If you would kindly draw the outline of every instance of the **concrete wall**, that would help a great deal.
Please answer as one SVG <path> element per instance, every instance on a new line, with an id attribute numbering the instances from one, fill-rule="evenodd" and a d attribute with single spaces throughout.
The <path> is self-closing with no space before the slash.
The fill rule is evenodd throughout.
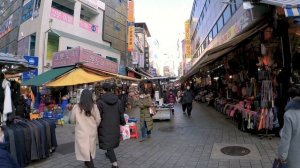
<path id="1" fill-rule="evenodd" d="M 65 37 L 59 37 L 60 40 L 59 45 L 59 50 L 65 50 L 68 46 L 73 47 L 80 46 L 87 49 L 92 50 L 105 56 L 111 56 L 116 58 L 120 61 L 120 55 L 110 51 L 105 50 L 100 48 L 100 44 L 109 47 L 110 47 L 110 44 L 102 40 L 103 34 L 103 25 L 104 9 L 98 9 L 94 12 L 98 13 L 92 22 L 98 26 L 98 33 L 92 32 L 82 28 L 79 26 L 80 20 L 80 14 L 82 5 L 88 6 L 78 0 L 74 0 L 74 7 L 73 24 L 67 23 L 59 19 L 50 16 L 52 0 L 42 0 L 41 5 L 39 11 L 39 16 L 33 19 L 29 19 L 20 26 L 19 36 L 19 40 L 36 32 L 36 42 L 35 55 L 39 57 L 39 74 L 51 68 L 44 65 L 51 64 L 52 60 L 47 60 L 47 48 L 48 30 L 57 30 L 82 38 L 86 39 L 95 43 L 100 43 L 99 48 L 94 45 L 90 45 L 79 41 L 69 39 Z"/>

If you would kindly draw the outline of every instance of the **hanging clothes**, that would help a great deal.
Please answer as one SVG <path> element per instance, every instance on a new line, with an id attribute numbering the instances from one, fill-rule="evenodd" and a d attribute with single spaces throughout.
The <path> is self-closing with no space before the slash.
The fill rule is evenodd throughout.
<path id="1" fill-rule="evenodd" d="M 11 95 L 10 82 L 5 79 L 4 79 L 2 83 L 2 87 L 5 91 L 4 90 L 5 95 L 4 100 L 3 115 L 3 121 L 6 122 L 7 120 L 7 115 L 10 113 L 12 113 L 12 102 Z"/>

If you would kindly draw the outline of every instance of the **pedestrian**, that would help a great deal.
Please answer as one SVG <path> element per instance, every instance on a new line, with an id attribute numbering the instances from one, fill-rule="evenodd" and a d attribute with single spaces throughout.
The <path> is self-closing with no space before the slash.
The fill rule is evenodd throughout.
<path id="1" fill-rule="evenodd" d="M 176 102 L 179 103 L 181 102 L 182 94 L 181 90 L 178 90 L 176 94 L 177 94 L 176 97 Z"/>
<path id="2" fill-rule="evenodd" d="M 174 104 L 176 100 L 174 99 L 176 99 L 174 94 L 173 93 L 172 89 L 170 89 L 168 94 L 168 98 L 167 99 L 169 104 Z"/>
<path id="3" fill-rule="evenodd" d="M 102 86 L 103 92 L 104 92 L 101 97 L 97 100 L 97 104 L 99 109 L 102 120 L 99 126 L 98 130 L 99 148 L 107 151 L 105 154 L 109 159 L 112 164 L 112 168 L 118 168 L 118 166 L 117 159 L 115 154 L 114 149 L 118 147 L 120 143 L 120 125 L 125 125 L 126 123 L 124 117 L 123 111 L 121 105 L 121 103 L 117 96 L 112 92 L 112 85 L 109 83 L 104 83 Z"/>
<path id="4" fill-rule="evenodd" d="M 281 139 L 278 151 L 279 157 L 279 158 L 282 162 L 286 162 L 289 168 L 299 168 L 300 162 L 300 134 L 299 130 L 300 120 L 300 88 L 298 87 L 294 87 L 289 90 L 289 93 L 292 99 L 288 103 L 285 108 L 284 121 L 284 125 L 282 129 L 281 135 Z"/>
<path id="5" fill-rule="evenodd" d="M 76 159 L 84 162 L 87 168 L 94 168 L 93 159 L 95 159 L 96 153 L 97 132 L 97 128 L 100 123 L 101 119 L 99 111 L 97 105 L 93 102 L 92 92 L 87 89 L 84 89 L 81 94 L 80 98 L 80 102 L 74 106 L 72 111 L 70 120 L 74 123 L 75 123 L 75 149 Z"/>
<path id="6" fill-rule="evenodd" d="M 190 86 L 187 86 L 187 87 L 183 94 L 182 99 L 182 109 L 184 114 L 186 109 L 187 111 L 187 113 L 189 117 L 191 117 L 192 105 L 194 96 L 192 91 L 191 90 Z"/>
<path id="7" fill-rule="evenodd" d="M 128 95 L 125 90 L 122 90 L 121 95 L 120 93 L 119 98 L 121 103 L 122 109 L 125 114 L 126 110 L 128 102 Z"/>
<path id="8" fill-rule="evenodd" d="M 141 142 L 145 141 L 148 136 L 149 139 L 151 132 L 151 131 L 153 128 L 153 120 L 150 113 L 150 108 L 152 105 L 151 95 L 150 95 L 149 91 L 144 88 L 146 87 L 140 86 L 140 92 L 139 99 L 137 103 L 140 109 L 140 122 L 141 136 L 140 142 Z"/>

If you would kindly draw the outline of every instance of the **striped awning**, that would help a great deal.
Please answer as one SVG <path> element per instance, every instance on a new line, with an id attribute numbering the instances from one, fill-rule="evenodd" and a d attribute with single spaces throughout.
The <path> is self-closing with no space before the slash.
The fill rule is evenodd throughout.
<path id="1" fill-rule="evenodd" d="M 300 4 L 296 6 L 294 6 L 288 5 L 284 7 L 286 17 L 291 17 L 300 16 Z"/>

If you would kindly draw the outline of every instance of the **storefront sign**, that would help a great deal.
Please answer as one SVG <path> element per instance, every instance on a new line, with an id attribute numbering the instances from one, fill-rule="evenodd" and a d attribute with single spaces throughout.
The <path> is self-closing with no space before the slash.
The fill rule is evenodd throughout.
<path id="1" fill-rule="evenodd" d="M 134 1 L 132 0 L 133 1 L 128 1 L 128 22 L 134 22 Z"/>
<path id="2" fill-rule="evenodd" d="M 0 22 L 0 38 L 1 38 L 12 30 L 13 26 L 13 15 L 9 16 L 11 17 L 7 17 L 9 18 L 5 20 L 2 24 Z"/>
<path id="3" fill-rule="evenodd" d="M 191 45 L 190 30 L 190 24 L 188 19 L 185 23 L 185 58 L 191 58 Z"/>
<path id="4" fill-rule="evenodd" d="M 132 53 L 132 64 L 136 64 L 134 65 L 138 64 L 139 60 L 139 52 L 136 50 L 135 49 Z"/>
<path id="5" fill-rule="evenodd" d="M 80 27 L 91 32 L 98 33 L 99 31 L 99 27 L 98 26 L 85 21 L 84 20 L 80 20 Z"/>
<path id="6" fill-rule="evenodd" d="M 32 66 L 36 66 L 37 68 L 38 64 L 38 60 L 39 61 L 38 57 L 34 56 L 24 56 L 24 59 L 27 60 L 28 64 Z"/>
<path id="7" fill-rule="evenodd" d="M 61 67 L 72 65 L 74 65 L 78 63 L 81 63 L 88 67 L 94 68 L 114 73 L 118 73 L 118 64 L 99 55 L 89 50 L 84 49 L 80 47 L 76 47 L 76 48 L 59 52 L 55 53 L 53 57 L 52 64 L 52 68 Z"/>
<path id="8" fill-rule="evenodd" d="M 22 80 L 23 82 L 32 78 L 38 75 L 38 69 L 35 69 L 30 71 L 24 72 L 22 74 Z M 38 61 L 39 61 L 38 57 L 34 56 L 24 56 L 24 59 L 27 60 L 28 64 L 32 66 L 38 67 Z"/>
<path id="9" fill-rule="evenodd" d="M 54 8 L 51 8 L 50 16 L 57 19 L 70 24 L 73 24 L 74 18 L 74 17 L 66 13 Z"/>
<path id="10" fill-rule="evenodd" d="M 136 26 L 132 25 L 128 27 L 128 50 L 129 52 L 133 51 L 134 47 L 134 41 L 135 31 L 135 27 Z"/>

